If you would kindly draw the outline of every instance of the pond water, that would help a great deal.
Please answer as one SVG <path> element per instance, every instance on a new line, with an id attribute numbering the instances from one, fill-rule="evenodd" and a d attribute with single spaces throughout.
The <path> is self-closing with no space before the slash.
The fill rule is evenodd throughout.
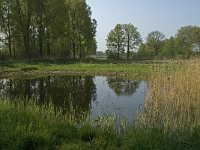
<path id="1" fill-rule="evenodd" d="M 30 99 L 34 99 L 40 104 L 45 104 L 50 102 L 51 100 L 53 105 L 57 108 L 62 109 L 64 112 L 69 110 L 71 105 L 76 111 L 76 115 L 79 116 L 83 112 L 90 112 L 90 113 L 94 119 L 97 119 L 99 115 L 107 116 L 108 115 L 114 115 L 132 120 L 136 117 L 138 112 L 142 107 L 144 103 L 146 95 L 147 89 L 147 85 L 145 81 L 129 80 L 112 77 L 95 76 L 85 76 L 69 75 L 67 76 L 50 76 L 38 78 L 30 79 L 0 79 L 0 97 L 8 97 L 12 99 L 18 98 L 22 100 Z"/>

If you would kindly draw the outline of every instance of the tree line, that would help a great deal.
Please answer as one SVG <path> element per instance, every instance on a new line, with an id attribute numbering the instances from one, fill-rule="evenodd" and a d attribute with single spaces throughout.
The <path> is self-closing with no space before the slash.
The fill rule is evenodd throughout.
<path id="1" fill-rule="evenodd" d="M 82 58 L 86 57 L 86 56 L 95 54 L 96 50 L 96 28 L 97 24 L 96 20 L 91 18 L 92 13 L 90 7 L 87 5 L 86 0 L 19 0 L 0 0 L 0 52 L 7 55 L 11 58 L 28 58 L 28 59 L 37 57 L 41 58 L 50 57 L 67 58 L 71 59 Z"/>
<path id="2" fill-rule="evenodd" d="M 186 26 L 182 27 L 177 31 L 176 35 L 169 38 L 166 38 L 166 37 L 162 32 L 158 31 L 153 31 L 147 35 L 146 41 L 142 41 L 141 36 L 137 29 L 134 25 L 130 24 L 117 24 L 113 30 L 111 30 L 107 37 L 106 42 L 107 40 L 107 49 L 106 53 L 109 59 L 144 59 L 167 58 L 188 58 L 192 55 L 197 55 L 200 51 L 200 27 L 196 26 Z"/>

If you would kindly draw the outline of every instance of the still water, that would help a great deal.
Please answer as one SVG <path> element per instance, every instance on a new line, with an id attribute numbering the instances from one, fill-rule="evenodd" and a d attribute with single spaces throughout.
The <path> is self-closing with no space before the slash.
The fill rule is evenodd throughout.
<path id="1" fill-rule="evenodd" d="M 14 99 L 18 98 L 22 100 L 32 99 L 36 100 L 38 104 L 47 104 L 51 101 L 54 106 L 60 109 L 64 112 L 68 111 L 72 105 L 76 111 L 76 115 L 79 116 L 83 112 L 87 112 L 91 114 L 94 119 L 97 119 L 99 115 L 107 116 L 108 115 L 114 115 L 132 120 L 136 118 L 138 111 L 141 110 L 144 103 L 147 91 L 147 85 L 145 81 L 137 81 L 117 78 L 113 77 L 93 76 L 85 76 L 69 75 L 67 76 L 49 76 L 40 78 L 30 79 L 0 79 L 0 97 L 8 97 Z"/>

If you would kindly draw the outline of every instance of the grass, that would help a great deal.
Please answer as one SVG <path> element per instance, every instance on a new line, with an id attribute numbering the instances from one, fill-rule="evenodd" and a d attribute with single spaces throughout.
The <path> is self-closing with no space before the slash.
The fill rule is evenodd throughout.
<path id="1" fill-rule="evenodd" d="M 148 81 L 148 95 L 145 103 L 144 110 L 140 115 L 136 123 L 129 126 L 116 127 L 112 120 L 108 118 L 103 119 L 98 123 L 84 121 L 80 123 L 77 123 L 73 116 L 73 112 L 64 115 L 60 112 L 55 113 L 54 107 L 50 105 L 48 106 L 39 106 L 30 102 L 26 104 L 17 101 L 6 99 L 0 99 L 0 149 L 68 149 L 77 150 L 81 149 L 114 150 L 118 149 L 122 150 L 159 149 L 178 149 L 176 150 L 200 149 L 200 75 L 200 60 L 189 60 L 191 61 L 181 62 L 175 64 L 176 68 L 172 73 L 165 70 L 174 67 L 174 63 L 170 64 L 164 64 L 155 67 L 154 69 L 159 71 L 155 75 L 151 76 Z M 110 69 L 112 71 L 118 68 L 124 69 L 129 72 L 134 72 L 130 66 L 136 64 L 129 64 L 129 66 L 125 64 L 119 65 L 113 64 L 102 64 L 108 67 L 105 70 L 109 70 L 108 66 L 112 66 Z M 83 66 L 89 70 L 94 70 L 103 65 L 101 64 L 72 64 L 71 67 L 78 69 Z M 55 65 L 50 66 L 49 70 L 55 70 Z M 37 64 L 33 70 L 38 69 Z M 65 67 L 70 67 L 70 65 L 62 65 Z M 148 64 L 139 64 L 146 66 Z M 58 68 L 63 67 L 59 65 Z M 176 66 L 180 67 L 178 70 Z"/>
<path id="2" fill-rule="evenodd" d="M 108 124 L 100 125 L 101 123 L 95 127 L 89 122 L 76 123 L 75 119 L 74 119 L 72 114 L 66 114 L 64 115 L 60 112 L 55 113 L 53 106 L 49 105 L 48 107 L 42 106 L 38 106 L 33 103 L 27 103 L 25 107 L 23 103 L 18 101 L 13 103 L 5 99 L 0 101 L 0 139 L 0 149 L 10 149 L 15 150 L 22 149 L 106 149 L 110 148 L 114 149 L 118 149 L 121 145 L 120 143 L 122 138 Z"/>
<path id="3" fill-rule="evenodd" d="M 68 150 L 81 149 L 85 150 L 90 149 L 105 150 L 103 149 L 114 150 L 118 149 L 125 150 L 134 149 L 138 150 L 145 149 L 196 149 L 200 148 L 199 147 L 200 128 L 194 127 L 190 130 L 177 130 L 173 132 L 169 130 L 166 131 L 159 127 L 157 128 L 147 128 L 135 126 L 123 128 L 123 130 L 119 130 L 112 124 L 107 123 L 103 125 L 100 123 L 95 126 L 91 123 L 87 122 L 77 123 L 74 121 L 73 117 L 68 114 L 64 115 L 58 112 L 55 114 L 54 108 L 51 105 L 47 107 L 37 105 L 33 103 L 29 103 L 24 106 L 24 104 L 20 102 L 11 102 L 5 99 L 0 101 L 0 149 L 10 149 L 14 150 L 29 149 L 64 149 Z"/>
<path id="4" fill-rule="evenodd" d="M 11 62 L 7 61 L 9 62 L 1 62 L 0 65 L 1 69 L 0 70 L 0 76 L 1 78 L 5 77 L 22 76 L 48 75 L 55 74 L 53 75 L 60 74 L 58 75 L 71 74 L 99 75 L 108 76 L 116 76 L 134 78 L 144 78 L 155 75 L 165 72 L 171 73 L 183 66 L 184 62 L 180 65 L 180 63 L 169 61 L 166 63 L 164 63 L 160 61 L 156 62 L 150 61 L 152 62 L 134 62 L 126 63 L 122 62 L 116 63 L 101 63 L 97 62 L 85 63 L 77 62 L 79 63 L 73 62 L 61 62 L 63 63 L 58 62 L 54 63 L 55 62 L 31 62 L 27 63 L 26 61 Z"/>

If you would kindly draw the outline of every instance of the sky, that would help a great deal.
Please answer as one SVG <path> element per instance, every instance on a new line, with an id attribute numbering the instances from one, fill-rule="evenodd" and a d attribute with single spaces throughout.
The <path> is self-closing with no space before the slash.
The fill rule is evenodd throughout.
<path id="1" fill-rule="evenodd" d="M 98 51 L 106 51 L 106 42 L 105 40 L 109 32 L 114 28 L 117 23 L 132 23 L 136 27 L 137 27 L 144 41 L 149 33 L 153 31 L 159 31 L 165 34 L 167 38 L 176 34 L 177 30 L 184 26 L 191 25 L 195 25 L 200 26 L 200 0 L 86 0 L 92 11 L 92 17 L 97 20 L 98 25 L 97 28 L 97 41 Z"/>

